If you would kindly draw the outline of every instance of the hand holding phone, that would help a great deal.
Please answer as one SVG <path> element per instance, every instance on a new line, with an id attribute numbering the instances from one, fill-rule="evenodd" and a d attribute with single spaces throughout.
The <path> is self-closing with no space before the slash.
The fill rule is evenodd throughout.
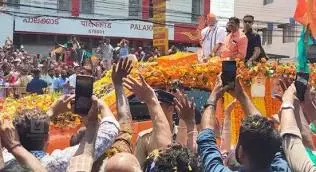
<path id="1" fill-rule="evenodd" d="M 236 63 L 236 61 L 222 61 L 222 73 L 221 78 L 223 83 L 223 87 L 224 86 L 231 84 L 235 85 L 236 73 L 237 68 Z"/>
<path id="2" fill-rule="evenodd" d="M 76 75 L 76 79 L 75 98 L 75 110 L 74 108 L 75 113 L 80 115 L 82 116 L 86 116 L 88 113 L 91 107 L 92 103 L 92 99 L 91 99 L 93 91 L 93 77 L 89 76 L 78 75 L 77 77 Z"/>
<path id="3" fill-rule="evenodd" d="M 296 94 L 297 98 L 301 101 L 304 101 L 304 97 L 307 87 L 309 78 L 309 74 L 308 73 L 298 72 L 296 75 L 295 84 L 296 90 Z"/>

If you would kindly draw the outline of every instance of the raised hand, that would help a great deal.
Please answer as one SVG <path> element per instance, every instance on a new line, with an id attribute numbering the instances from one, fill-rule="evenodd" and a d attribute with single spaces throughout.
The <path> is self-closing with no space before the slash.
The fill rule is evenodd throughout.
<path id="1" fill-rule="evenodd" d="M 282 97 L 283 104 L 285 102 L 293 104 L 296 98 L 296 88 L 294 84 L 294 83 L 290 85 L 284 93 Z"/>
<path id="2" fill-rule="evenodd" d="M 92 100 L 92 104 L 90 109 L 86 118 L 88 122 L 90 121 L 94 122 L 98 120 L 98 115 L 100 114 L 102 120 L 105 117 L 109 116 L 113 116 L 113 114 L 109 108 L 103 101 L 99 99 L 95 96 L 92 96 L 91 98 Z"/>
<path id="3" fill-rule="evenodd" d="M 228 90 L 231 87 L 228 85 L 224 87 L 223 88 L 222 78 L 221 80 L 221 75 L 220 73 L 217 77 L 215 86 L 208 100 L 209 104 L 210 102 L 214 103 L 215 106 L 217 101 L 217 100 L 222 97 L 224 92 Z"/>
<path id="4" fill-rule="evenodd" d="M 48 112 L 49 117 L 50 117 L 64 113 L 69 112 L 71 112 L 72 111 L 71 102 L 74 101 L 75 95 L 65 95 L 63 96 L 52 104 Z"/>
<path id="5" fill-rule="evenodd" d="M 131 77 L 125 78 L 123 79 L 124 83 L 123 84 L 126 88 L 134 93 L 139 99 L 147 104 L 152 102 L 152 101 L 157 99 L 157 97 L 155 93 L 153 88 L 149 85 L 141 75 L 139 75 L 140 79 L 140 81 L 137 80 Z"/>
<path id="6" fill-rule="evenodd" d="M 127 58 L 123 58 L 125 59 L 120 59 L 118 63 L 113 65 L 112 70 L 112 80 L 114 84 L 114 85 L 121 84 L 123 83 L 122 79 L 127 77 L 127 75 L 129 75 L 133 67 L 132 65 L 132 61 Z"/>
<path id="7" fill-rule="evenodd" d="M 282 101 L 282 97 L 284 93 L 293 82 L 293 79 L 290 78 L 285 75 L 281 75 L 283 76 L 280 76 L 277 82 L 278 82 L 278 86 L 279 88 L 275 94 L 273 96 L 281 101 Z"/>
<path id="8" fill-rule="evenodd" d="M 174 99 L 175 103 L 175 108 L 179 116 L 179 118 L 183 120 L 186 124 L 187 125 L 195 125 L 195 104 L 192 98 L 191 101 L 189 98 L 178 90 L 177 90 L 176 94 L 176 98 Z"/>
<path id="9" fill-rule="evenodd" d="M 13 151 L 11 150 L 17 147 L 17 146 L 21 146 L 18 134 L 12 122 L 12 121 L 5 119 L 4 120 L 0 120 L 0 133 L 2 144 L 9 152 Z"/>

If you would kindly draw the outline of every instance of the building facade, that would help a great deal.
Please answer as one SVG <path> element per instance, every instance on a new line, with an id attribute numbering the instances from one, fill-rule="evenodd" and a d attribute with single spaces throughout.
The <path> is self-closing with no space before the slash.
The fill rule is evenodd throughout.
<path id="1" fill-rule="evenodd" d="M 70 39 L 71 35 L 76 35 L 80 41 L 85 43 L 92 48 L 97 46 L 98 40 L 104 37 L 111 38 L 112 44 L 116 44 L 123 38 L 130 40 L 130 47 L 147 46 L 152 45 L 153 27 L 152 21 L 153 13 L 153 0 L 56 0 L 3 0 L 0 3 L 1 10 L 6 10 L 5 14 L 0 14 L 0 19 L 2 23 L 9 23 L 9 28 L 3 28 L 9 32 L 0 36 L 1 42 L 8 36 L 13 37 L 16 45 L 23 45 L 26 50 L 32 53 L 47 53 L 53 48 L 56 43 L 63 43 Z M 172 43 L 180 42 L 190 44 L 187 34 L 182 34 L 186 28 L 190 28 L 191 25 L 196 25 L 199 16 L 209 12 L 210 4 L 210 0 L 166 0 L 166 17 L 169 41 Z"/>

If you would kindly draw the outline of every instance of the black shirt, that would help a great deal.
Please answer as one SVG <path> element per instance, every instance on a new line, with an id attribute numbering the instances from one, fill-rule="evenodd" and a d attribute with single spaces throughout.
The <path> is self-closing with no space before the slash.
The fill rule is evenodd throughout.
<path id="1" fill-rule="evenodd" d="M 251 58 L 254 52 L 255 47 L 261 47 L 261 39 L 260 35 L 252 30 L 251 30 L 246 33 L 245 33 L 248 39 L 247 53 L 245 59 L 246 62 Z"/>

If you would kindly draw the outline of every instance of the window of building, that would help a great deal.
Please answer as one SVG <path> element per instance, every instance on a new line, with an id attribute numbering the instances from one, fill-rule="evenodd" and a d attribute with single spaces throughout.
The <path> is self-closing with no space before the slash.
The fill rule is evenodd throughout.
<path id="1" fill-rule="evenodd" d="M 273 3 L 274 0 L 263 0 L 263 4 L 265 5 Z"/>
<path id="2" fill-rule="evenodd" d="M 6 2 L 8 7 L 16 8 L 20 8 L 20 0 L 7 0 Z"/>
<path id="3" fill-rule="evenodd" d="M 295 26 L 291 24 L 285 24 L 283 27 L 283 43 L 287 43 L 294 42 L 295 40 Z"/>
<path id="4" fill-rule="evenodd" d="M 129 0 L 129 17 L 138 18 L 140 18 L 141 14 L 141 2 L 143 1 L 139 0 Z"/>
<path id="5" fill-rule="evenodd" d="M 201 16 L 202 12 L 202 0 L 192 0 L 192 23 L 194 23 L 198 21 L 199 16 Z"/>
<path id="6" fill-rule="evenodd" d="M 274 30 L 265 28 L 263 29 L 262 30 L 263 33 L 262 38 L 262 45 L 271 45 L 272 43 L 272 35 L 273 31 Z"/>
<path id="7" fill-rule="evenodd" d="M 92 14 L 94 10 L 93 11 L 94 7 L 94 0 L 81 0 L 80 5 L 80 9 L 81 13 L 90 14 Z"/>
<path id="8" fill-rule="evenodd" d="M 58 10 L 65 11 L 71 11 L 71 1 L 67 0 L 58 0 Z"/>

